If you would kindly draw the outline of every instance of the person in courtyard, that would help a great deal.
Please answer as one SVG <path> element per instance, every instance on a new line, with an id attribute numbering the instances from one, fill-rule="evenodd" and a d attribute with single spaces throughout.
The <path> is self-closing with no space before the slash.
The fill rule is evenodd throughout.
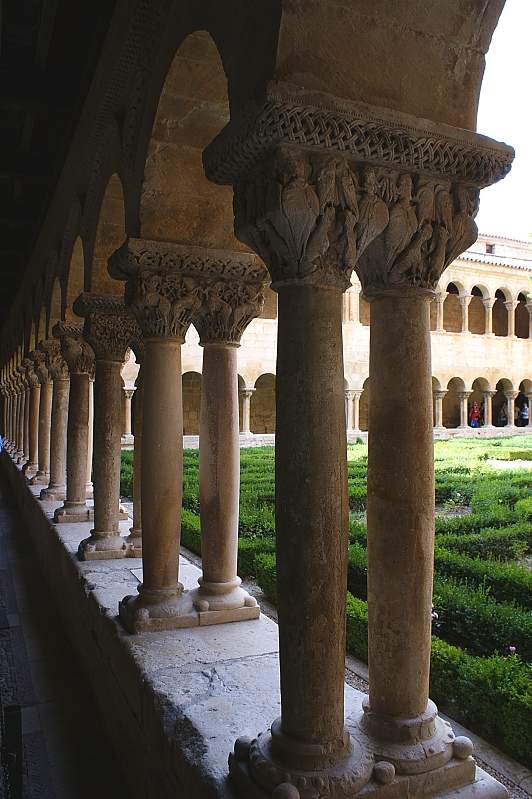
<path id="1" fill-rule="evenodd" d="M 480 408 L 476 400 L 472 405 L 472 406 L 469 412 L 469 423 L 472 428 L 478 428 L 480 425 L 481 413 Z"/>
<path id="2" fill-rule="evenodd" d="M 520 420 L 519 422 L 520 426 L 524 427 L 528 426 L 529 420 L 529 408 L 528 403 L 524 402 L 520 410 Z"/>
<path id="3" fill-rule="evenodd" d="M 506 426 L 508 422 L 508 419 L 505 405 L 503 404 L 500 409 L 498 418 L 499 422 L 499 426 L 502 427 Z"/>

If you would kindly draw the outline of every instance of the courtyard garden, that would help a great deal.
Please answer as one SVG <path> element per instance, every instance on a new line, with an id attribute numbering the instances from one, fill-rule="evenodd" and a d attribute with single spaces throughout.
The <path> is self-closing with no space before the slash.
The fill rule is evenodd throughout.
<path id="1" fill-rule="evenodd" d="M 530 767 L 532 763 L 532 469 L 523 468 L 523 461 L 532 461 L 532 435 L 502 439 L 458 439 L 435 442 L 436 500 L 435 531 L 436 535 L 431 683 L 431 696 L 442 710 Z M 274 604 L 276 596 L 274 448 L 241 449 L 241 503 L 239 527 L 239 575 L 244 579 L 254 579 Z M 367 661 L 367 560 L 366 499 L 367 445 L 358 443 L 348 447 L 349 504 L 350 508 L 347 608 L 347 647 L 350 654 Z M 184 450 L 182 544 L 199 555 L 201 550 L 197 450 Z M 132 452 L 122 452 L 122 495 L 132 495 Z"/>

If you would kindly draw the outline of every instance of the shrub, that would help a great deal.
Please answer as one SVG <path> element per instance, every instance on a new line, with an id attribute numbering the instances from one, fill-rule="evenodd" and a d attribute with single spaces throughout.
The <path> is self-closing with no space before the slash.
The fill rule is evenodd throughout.
<path id="1" fill-rule="evenodd" d="M 447 580 L 435 580 L 433 604 L 438 617 L 434 624 L 434 632 L 449 643 L 462 647 L 472 654 L 481 655 L 490 655 L 497 652 L 507 654 L 509 646 L 514 646 L 525 661 L 532 659 L 532 613 L 510 603 L 495 601 L 484 587 L 472 588 L 466 585 L 460 584 L 451 579 Z"/>
<path id="2" fill-rule="evenodd" d="M 256 556 L 255 561 L 255 565 L 257 580 L 259 585 L 269 599 L 275 603 L 277 598 L 276 573 L 276 559 L 274 554 L 261 554 Z"/>
<path id="3" fill-rule="evenodd" d="M 473 533 L 462 535 L 441 535 L 437 542 L 439 547 L 460 552 L 471 557 L 498 558 L 504 560 L 515 558 L 517 552 L 528 552 L 532 546 L 532 525 L 526 522 L 506 527 L 481 529 L 478 533 Z"/>
<path id="4" fill-rule="evenodd" d="M 348 651 L 355 656 L 366 662 L 368 658 L 368 616 L 367 603 L 362 600 L 356 598 L 348 591 L 346 605 L 346 646 Z"/>
<path id="5" fill-rule="evenodd" d="M 500 601 L 514 602 L 528 609 L 532 609 L 532 574 L 524 568 L 510 563 L 504 563 L 468 557 L 459 553 L 437 547 L 435 553 L 435 563 L 436 573 L 440 576 L 452 577 L 476 586 L 484 586 L 490 589 L 491 596 Z"/>
<path id="6" fill-rule="evenodd" d="M 238 544 L 238 574 L 243 579 L 251 577 L 256 574 L 256 557 L 263 554 L 271 554 L 275 552 L 275 542 L 273 538 L 241 538 Z"/>
<path id="7" fill-rule="evenodd" d="M 516 502 L 515 507 L 516 514 L 521 518 L 525 519 L 529 522 L 532 522 L 532 496 L 520 499 Z"/>
<path id="8" fill-rule="evenodd" d="M 186 508 L 183 507 L 181 521 L 181 544 L 186 547 L 196 554 L 201 555 L 201 530 L 199 517 Z"/>

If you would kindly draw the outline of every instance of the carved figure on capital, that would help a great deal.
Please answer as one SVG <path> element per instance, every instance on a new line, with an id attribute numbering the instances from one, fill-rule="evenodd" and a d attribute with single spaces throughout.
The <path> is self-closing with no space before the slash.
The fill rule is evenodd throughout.
<path id="1" fill-rule="evenodd" d="M 246 283 L 234 281 L 219 280 L 212 283 L 208 283 L 202 287 L 201 296 L 202 301 L 200 307 L 193 316 L 192 320 L 199 333 L 202 343 L 219 342 L 230 343 L 238 345 L 244 331 L 252 319 L 260 315 L 264 306 L 263 283 Z"/>
<path id="2" fill-rule="evenodd" d="M 25 371 L 20 373 L 24 373 L 25 378 L 25 382 L 28 388 L 35 387 L 39 385 L 39 378 L 35 370 L 35 363 L 33 359 L 33 354 L 35 353 L 30 353 L 29 357 L 24 358 L 19 369 Z"/>
<path id="3" fill-rule="evenodd" d="M 61 352 L 68 366 L 70 374 L 88 374 L 91 379 L 94 379 L 94 363 L 95 357 L 94 352 L 89 344 L 83 337 L 83 329 L 81 324 L 69 322 L 58 322 L 53 329 L 53 335 L 60 339 L 61 343 Z"/>
<path id="4" fill-rule="evenodd" d="M 137 323 L 130 310 L 125 304 L 123 298 L 110 295 L 99 295 L 83 293 L 75 300 L 74 309 L 76 313 L 85 318 L 83 333 L 84 337 L 90 344 L 95 354 L 96 359 L 105 359 L 122 362 L 126 360 L 126 352 L 131 342 L 142 337 Z"/>
<path id="5" fill-rule="evenodd" d="M 62 355 L 60 342 L 57 338 L 45 340 L 39 344 L 39 349 L 45 353 L 47 367 L 52 380 L 65 380 L 69 379 L 69 372 L 67 363 Z"/>
<path id="6" fill-rule="evenodd" d="M 34 370 L 41 385 L 51 382 L 51 378 L 47 363 L 47 355 L 39 348 L 34 351 L 32 355 L 32 359 L 34 362 Z"/>

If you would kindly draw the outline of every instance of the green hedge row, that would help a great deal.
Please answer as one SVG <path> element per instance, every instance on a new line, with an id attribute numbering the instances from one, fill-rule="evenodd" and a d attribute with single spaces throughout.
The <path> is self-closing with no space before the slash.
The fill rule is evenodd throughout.
<path id="1" fill-rule="evenodd" d="M 517 656 L 504 656 L 477 657 L 434 636 L 432 642 L 430 693 L 442 711 L 448 713 L 456 720 L 472 727 L 475 731 L 526 765 L 532 767 L 532 669 Z M 350 653 L 367 663 L 367 642 L 368 630 L 367 603 L 348 594 L 346 601 L 346 630 L 347 648 Z M 264 592 L 273 602 L 276 598 L 276 580 L 275 557 L 271 555 L 262 555 L 257 558 L 256 566 L 258 582 Z"/>
<path id="2" fill-rule="evenodd" d="M 532 613 L 512 603 L 496 601 L 483 586 L 472 586 L 441 577 L 437 572 L 434 589 L 434 605 L 438 618 L 436 628 L 440 636 L 451 643 L 458 645 L 477 655 L 488 655 L 515 646 L 525 659 L 532 659 Z M 348 589 L 356 598 L 367 600 L 367 551 L 358 543 L 349 546 L 348 577 Z"/>
<path id="3" fill-rule="evenodd" d="M 455 534 L 440 535 L 437 541 L 438 547 L 463 553 L 471 557 L 492 558 L 507 560 L 521 558 L 532 549 L 532 526 L 527 520 L 510 526 L 497 528 L 487 527 L 475 533 Z"/>

